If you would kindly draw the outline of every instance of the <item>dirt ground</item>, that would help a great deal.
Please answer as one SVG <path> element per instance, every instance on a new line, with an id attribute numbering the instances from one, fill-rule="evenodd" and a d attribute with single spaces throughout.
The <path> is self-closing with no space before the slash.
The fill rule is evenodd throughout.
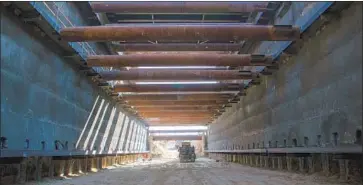
<path id="1" fill-rule="evenodd" d="M 68 177 L 61 180 L 46 180 L 39 182 L 28 183 L 27 185 L 340 185 L 344 185 L 334 178 L 329 179 L 324 177 L 312 175 L 306 175 L 266 170 L 244 166 L 237 164 L 218 162 L 204 158 L 198 158 L 195 163 L 179 163 L 177 159 L 156 159 L 146 162 L 139 162 L 132 164 L 114 167 L 95 173 L 91 173 L 76 177 Z"/>

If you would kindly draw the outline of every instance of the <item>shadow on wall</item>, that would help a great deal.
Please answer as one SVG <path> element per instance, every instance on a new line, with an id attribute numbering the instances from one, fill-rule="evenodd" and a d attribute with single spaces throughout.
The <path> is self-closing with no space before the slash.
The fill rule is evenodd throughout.
<path id="1" fill-rule="evenodd" d="M 115 107 L 111 107 L 109 103 L 105 103 L 105 99 L 101 99 L 98 95 L 94 103 L 86 121 L 83 126 L 82 131 L 80 132 L 76 142 L 69 146 L 69 143 L 72 138 L 69 135 L 69 140 L 54 140 L 54 146 L 48 148 L 48 150 L 81 150 L 96 151 L 100 153 L 105 152 L 130 151 L 140 151 L 146 149 L 143 144 L 146 140 L 146 131 L 143 130 L 141 125 L 137 124 L 134 120 L 129 119 L 125 114 L 119 111 Z M 0 139 L 0 149 L 8 149 L 8 143 L 7 138 L 3 136 Z M 30 139 L 25 139 L 25 149 L 30 149 Z M 41 141 L 41 149 L 45 150 L 47 149 L 45 141 Z M 143 137 L 134 137 L 137 135 Z M 68 133 L 62 133 L 66 135 Z"/>
<path id="2" fill-rule="evenodd" d="M 94 103 L 93 107 L 83 128 L 79 136 L 75 145 L 75 149 L 82 150 L 92 150 L 97 151 L 100 153 L 105 152 L 128 151 L 133 145 L 129 146 L 125 144 L 129 141 L 132 134 L 135 135 L 135 132 L 128 134 L 127 130 L 128 131 L 132 129 L 128 128 L 129 122 L 134 122 L 129 119 L 125 114 L 120 111 L 117 111 L 117 108 L 111 107 L 109 103 L 106 104 L 104 99 L 101 100 L 99 96 L 98 96 Z"/>

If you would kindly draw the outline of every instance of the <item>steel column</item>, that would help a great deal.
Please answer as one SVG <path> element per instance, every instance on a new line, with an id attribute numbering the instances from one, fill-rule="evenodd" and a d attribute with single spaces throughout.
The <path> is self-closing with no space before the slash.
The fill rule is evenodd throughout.
<path id="1" fill-rule="evenodd" d="M 133 2 L 90 2 L 91 6 L 94 12 L 101 13 L 171 13 L 175 14 L 182 13 L 235 13 L 259 11 L 267 11 L 268 2 L 205 2 Z"/>
<path id="2" fill-rule="evenodd" d="M 286 26 L 239 24 L 240 23 L 232 24 L 173 24 L 161 23 L 159 24 L 122 24 L 102 26 L 67 27 L 62 29 L 60 32 L 61 38 L 68 42 L 100 41 L 98 42 L 109 41 L 142 42 L 154 41 L 165 42 L 195 42 L 199 41 L 220 42 L 240 41 L 248 39 L 258 41 L 288 41 L 298 39 L 300 35 L 300 27 Z"/>

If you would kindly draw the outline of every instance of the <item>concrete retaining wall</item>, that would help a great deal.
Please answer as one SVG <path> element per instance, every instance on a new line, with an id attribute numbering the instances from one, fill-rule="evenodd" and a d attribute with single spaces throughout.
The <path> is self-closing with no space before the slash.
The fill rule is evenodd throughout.
<path id="1" fill-rule="evenodd" d="M 283 146 L 286 139 L 286 146 L 293 146 L 295 138 L 297 146 L 314 146 L 319 145 L 324 146 L 335 145 L 335 139 L 338 145 L 355 143 L 356 139 L 356 132 L 362 129 L 362 20 L 362 3 L 355 3 L 343 11 L 340 18 L 331 23 L 318 35 L 307 41 L 297 55 L 293 57 L 272 76 L 264 77 L 262 84 L 249 89 L 246 97 L 242 97 L 240 102 L 227 110 L 216 122 L 211 125 L 208 140 L 208 149 L 241 149 L 266 147 Z"/>
<path id="2" fill-rule="evenodd" d="M 72 61 L 65 58 L 45 45 L 24 28 L 24 24 L 16 18 L 9 15 L 1 15 L 1 126 L 1 136 L 8 139 L 8 149 L 18 150 L 27 148 L 25 140 L 29 139 L 29 149 L 36 150 L 44 149 L 41 142 L 45 141 L 45 150 L 55 150 L 54 141 L 58 140 L 69 149 L 74 149 L 79 140 L 78 149 L 84 149 L 96 147 L 97 150 L 115 150 L 120 146 L 119 141 L 127 142 L 123 139 L 119 139 L 126 121 L 133 122 L 143 125 L 137 119 L 123 114 L 121 108 L 116 105 L 97 87 L 88 79 L 72 67 Z"/>

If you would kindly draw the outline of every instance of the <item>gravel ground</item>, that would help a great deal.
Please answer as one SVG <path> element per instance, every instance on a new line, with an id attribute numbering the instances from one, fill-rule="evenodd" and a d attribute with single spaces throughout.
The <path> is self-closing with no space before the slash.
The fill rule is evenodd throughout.
<path id="1" fill-rule="evenodd" d="M 139 162 L 132 164 L 114 167 L 95 173 L 91 173 L 76 177 L 68 177 L 61 180 L 52 179 L 39 182 L 26 183 L 28 185 L 342 185 L 346 183 L 340 183 L 334 178 L 329 179 L 324 177 L 311 175 L 306 175 L 283 172 L 274 171 L 242 166 L 237 164 L 218 162 L 208 159 L 200 158 L 194 163 L 180 163 L 175 159 L 156 159 L 146 162 Z"/>

